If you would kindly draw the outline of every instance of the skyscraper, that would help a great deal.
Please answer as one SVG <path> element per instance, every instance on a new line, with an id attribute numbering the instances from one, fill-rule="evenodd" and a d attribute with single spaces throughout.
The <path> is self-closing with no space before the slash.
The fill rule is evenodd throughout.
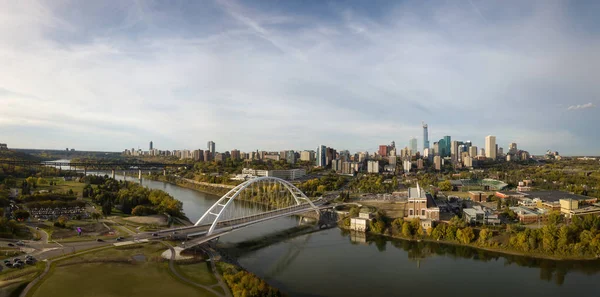
<path id="1" fill-rule="evenodd" d="M 487 135 L 485 139 L 485 156 L 488 158 L 495 160 L 497 156 L 496 145 L 496 137 L 491 135 Z"/>
<path id="2" fill-rule="evenodd" d="M 417 151 L 417 139 L 415 137 L 411 137 L 409 141 L 409 146 L 408 146 L 411 151 L 411 155 L 413 156 L 416 155 Z"/>
<path id="3" fill-rule="evenodd" d="M 207 149 L 211 155 L 212 156 L 214 157 L 215 151 L 215 143 L 212 141 L 208 141 L 207 145 Z"/>
<path id="4" fill-rule="evenodd" d="M 326 153 L 327 149 L 326 146 L 322 145 L 321 145 L 317 147 L 315 165 L 319 167 L 325 167 L 326 165 Z"/>
<path id="5" fill-rule="evenodd" d="M 439 148 L 439 152 L 437 153 L 441 158 L 447 157 L 451 155 L 451 136 L 445 136 L 438 142 Z"/>
<path id="6" fill-rule="evenodd" d="M 516 153 L 518 149 L 517 148 L 517 144 L 515 143 L 510 143 L 509 146 L 509 154 L 514 154 Z"/>
<path id="7" fill-rule="evenodd" d="M 428 131 L 428 125 L 423 122 L 422 121 L 423 133 L 423 150 L 429 148 Z"/>
<path id="8" fill-rule="evenodd" d="M 153 143 L 154 142 L 150 141 L 149 146 L 149 151 L 152 151 L 153 149 Z"/>

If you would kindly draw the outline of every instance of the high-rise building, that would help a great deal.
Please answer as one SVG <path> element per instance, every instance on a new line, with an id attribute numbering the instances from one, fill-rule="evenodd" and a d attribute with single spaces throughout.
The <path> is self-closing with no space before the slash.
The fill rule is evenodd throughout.
<path id="1" fill-rule="evenodd" d="M 457 141 L 451 141 L 451 146 L 450 150 L 452 162 L 455 163 L 459 160 L 459 142 Z"/>
<path id="2" fill-rule="evenodd" d="M 411 137 L 409 140 L 409 146 L 408 146 L 411 152 L 410 151 L 411 156 L 412 156 L 416 155 L 417 151 L 417 139 L 415 137 Z"/>
<path id="3" fill-rule="evenodd" d="M 379 150 L 378 152 L 380 156 L 387 156 L 388 154 L 388 148 L 390 148 L 386 145 L 381 145 L 379 146 Z"/>
<path id="4" fill-rule="evenodd" d="M 469 155 L 471 158 L 475 158 L 477 155 L 477 148 L 476 146 L 473 146 L 469 147 Z"/>
<path id="5" fill-rule="evenodd" d="M 203 153 L 203 157 L 204 161 L 209 162 L 207 161 L 212 161 L 212 159 L 213 155 L 211 154 L 209 150 L 205 150 Z"/>
<path id="6" fill-rule="evenodd" d="M 423 150 L 429 148 L 428 131 L 428 125 L 423 122 L 422 121 L 423 133 Z"/>
<path id="7" fill-rule="evenodd" d="M 153 149 L 153 141 L 150 141 L 149 144 L 149 151 L 152 151 Z"/>
<path id="8" fill-rule="evenodd" d="M 368 173 L 379 173 L 379 161 L 375 160 L 372 160 L 367 162 L 368 165 L 367 168 Z"/>
<path id="9" fill-rule="evenodd" d="M 326 146 L 322 145 L 321 145 L 317 147 L 315 165 L 319 167 L 326 167 L 327 163 L 326 154 L 327 149 Z"/>
<path id="10" fill-rule="evenodd" d="M 405 173 L 406 173 L 410 172 L 412 165 L 411 161 L 407 160 L 404 160 L 403 163 L 403 168 Z"/>
<path id="11" fill-rule="evenodd" d="M 486 150 L 483 148 L 480 149 L 480 154 L 478 155 L 482 156 L 486 156 Z"/>
<path id="12" fill-rule="evenodd" d="M 451 156 L 451 137 L 449 136 L 444 136 L 443 138 L 439 140 L 438 144 L 439 148 L 439 152 L 437 149 L 436 152 L 437 154 L 442 157 L 442 158 Z"/>
<path id="13" fill-rule="evenodd" d="M 286 152 L 286 160 L 288 164 L 295 164 L 296 160 L 295 153 L 293 150 L 290 150 Z"/>
<path id="14" fill-rule="evenodd" d="M 239 160 L 241 158 L 240 151 L 236 149 L 235 149 L 231 151 L 231 159 L 234 160 Z"/>
<path id="15" fill-rule="evenodd" d="M 207 149 L 211 155 L 213 157 L 214 157 L 215 151 L 215 143 L 212 141 L 208 141 L 207 145 Z"/>
<path id="16" fill-rule="evenodd" d="M 501 148 L 500 146 L 497 151 L 497 154 L 500 156 L 504 155 L 503 150 L 502 146 Z"/>
<path id="17" fill-rule="evenodd" d="M 496 151 L 497 148 L 496 143 L 496 137 L 491 135 L 489 135 L 485 137 L 485 155 L 487 158 L 495 160 L 497 156 Z"/>
<path id="18" fill-rule="evenodd" d="M 300 155 L 300 160 L 303 161 L 309 161 L 309 162 L 314 160 L 315 156 L 315 155 L 314 151 L 308 151 L 304 150 L 306 151 L 302 151 Z"/>
<path id="19" fill-rule="evenodd" d="M 517 144 L 515 143 L 510 143 L 509 145 L 509 149 L 508 153 L 511 154 L 516 154 L 517 150 L 518 150 L 517 148 Z"/>
<path id="20" fill-rule="evenodd" d="M 368 159 L 368 152 L 360 152 L 358 155 L 358 162 L 362 162 Z"/>
<path id="21" fill-rule="evenodd" d="M 435 156 L 434 158 L 434 162 L 435 170 L 441 170 L 441 167 L 442 163 L 441 165 L 442 160 L 440 156 Z"/>

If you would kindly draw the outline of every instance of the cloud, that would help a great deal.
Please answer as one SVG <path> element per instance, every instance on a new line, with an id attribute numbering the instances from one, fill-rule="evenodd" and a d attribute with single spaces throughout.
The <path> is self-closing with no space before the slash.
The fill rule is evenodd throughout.
<path id="1" fill-rule="evenodd" d="M 596 107 L 592 102 L 580 105 L 572 105 L 567 108 L 567 110 L 574 110 L 587 109 L 594 108 Z"/>
<path id="2" fill-rule="evenodd" d="M 521 131 L 545 135 L 562 128 L 573 142 L 583 140 L 580 147 L 596 152 L 600 147 L 599 141 L 586 137 L 586 127 L 600 124 L 600 120 L 582 112 L 585 121 L 555 120 L 569 114 L 563 112 L 567 105 L 580 110 L 578 102 L 595 102 L 600 90 L 593 78 L 600 76 L 600 41 L 585 34 L 584 28 L 572 29 L 573 18 L 561 2 L 514 1 L 512 5 L 478 1 L 458 5 L 443 1 L 428 6 L 419 1 L 391 2 L 382 8 L 362 10 L 352 5 L 296 6 L 290 0 L 268 4 L 222 0 L 195 5 L 193 1 L 185 6 L 119 2 L 97 5 L 92 2 L 23 1 L 0 3 L 0 135 L 14 147 L 27 145 L 69 147 L 115 151 L 153 141 L 162 149 L 203 148 L 207 140 L 215 140 L 219 150 L 252 150 L 311 149 L 321 143 L 347 150 L 370 148 L 394 140 L 403 147 L 411 135 L 420 135 L 420 121 L 429 123 L 430 140 L 451 134 L 454 139 L 469 139 L 481 147 L 484 135 L 497 134 L 500 141 L 526 136 Z M 544 152 L 547 144 L 531 142 L 522 149 Z M 41 131 L 34 136 L 13 133 L 18 128 Z M 553 148 L 562 152 L 573 148 L 563 141 L 564 147 Z M 53 136 L 44 136 L 50 128 Z"/>

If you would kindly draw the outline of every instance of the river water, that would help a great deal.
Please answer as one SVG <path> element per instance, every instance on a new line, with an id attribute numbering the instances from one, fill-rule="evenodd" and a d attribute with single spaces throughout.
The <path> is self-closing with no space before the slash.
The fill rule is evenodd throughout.
<path id="1" fill-rule="evenodd" d="M 524 296 L 573 296 L 577 295 L 598 296 L 600 292 L 600 261 L 588 261 L 583 262 L 540 260 L 524 257 L 502 255 L 464 247 L 424 242 L 420 243 L 374 237 L 369 238 L 334 228 L 292 238 L 252 252 L 242 253 L 237 260 L 241 265 L 291 296 L 457 296 L 501 296 L 505 297 Z M 184 212 L 194 222 L 220 197 L 202 193 L 162 182 L 143 180 L 143 184 L 151 188 L 164 190 L 183 203 Z M 298 219 L 291 217 L 264 222 L 226 235 L 220 239 L 220 243 L 234 243 L 298 225 Z M 127 180 L 137 181 L 136 177 Z"/>

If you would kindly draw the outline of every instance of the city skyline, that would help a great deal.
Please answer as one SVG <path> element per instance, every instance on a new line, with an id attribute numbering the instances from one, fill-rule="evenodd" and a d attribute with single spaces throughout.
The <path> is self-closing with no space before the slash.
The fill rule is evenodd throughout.
<path id="1" fill-rule="evenodd" d="M 294 149 L 313 149 L 320 144 L 353 151 L 376 151 L 379 144 L 404 143 L 415 134 L 422 152 L 423 121 L 427 123 L 430 144 L 448 134 L 457 140 L 470 140 L 481 149 L 486 135 L 496 135 L 498 145 L 506 149 L 512 141 L 536 155 L 551 149 L 566 155 L 600 155 L 600 141 L 593 127 L 599 126 L 598 109 L 600 89 L 593 78 L 599 76 L 600 62 L 596 57 L 600 45 L 594 39 L 600 28 L 593 12 L 600 10 L 600 2 L 582 4 L 558 1 L 467 1 L 458 3 L 409 1 L 381 3 L 375 7 L 359 1 L 350 3 L 332 2 L 328 5 L 291 1 L 268 3 L 222 0 L 180 5 L 140 2 L 74 2 L 67 5 L 53 1 L 17 1 L 0 3 L 0 62 L 4 66 L 0 78 L 0 140 L 12 148 L 30 148 L 117 151 L 133 146 L 146 148 L 150 139 L 163 149 L 202 148 L 211 139 L 224 151 L 236 148 L 244 151 Z"/>

